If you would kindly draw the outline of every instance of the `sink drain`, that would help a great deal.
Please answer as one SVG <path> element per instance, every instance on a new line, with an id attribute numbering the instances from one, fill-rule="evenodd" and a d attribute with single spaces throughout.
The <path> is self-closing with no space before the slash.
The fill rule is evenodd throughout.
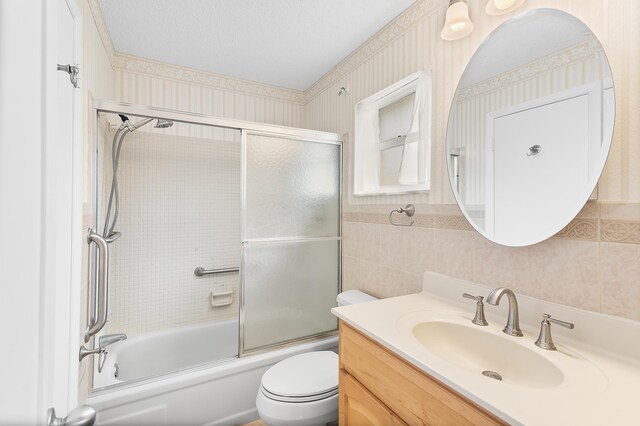
<path id="1" fill-rule="evenodd" d="M 483 375 L 497 380 L 502 381 L 502 376 L 498 373 L 493 371 L 487 370 L 486 370 L 482 372 Z"/>

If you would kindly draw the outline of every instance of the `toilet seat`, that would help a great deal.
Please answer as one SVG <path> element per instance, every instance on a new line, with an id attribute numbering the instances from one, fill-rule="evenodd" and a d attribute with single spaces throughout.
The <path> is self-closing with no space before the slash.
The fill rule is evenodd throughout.
<path id="1" fill-rule="evenodd" d="M 297 355 L 279 362 L 269 369 L 263 376 L 261 386 L 261 392 L 268 398 L 276 401 L 297 403 L 316 401 L 332 397 L 338 393 L 338 355 L 331 351 L 317 351 Z"/>
<path id="2" fill-rule="evenodd" d="M 268 398 L 276 401 L 285 402 L 297 403 L 304 402 L 311 402 L 320 400 L 325 399 L 338 394 L 338 389 L 336 388 L 328 392 L 317 394 L 305 396 L 288 396 L 275 394 L 270 392 L 261 385 L 261 392 Z"/>

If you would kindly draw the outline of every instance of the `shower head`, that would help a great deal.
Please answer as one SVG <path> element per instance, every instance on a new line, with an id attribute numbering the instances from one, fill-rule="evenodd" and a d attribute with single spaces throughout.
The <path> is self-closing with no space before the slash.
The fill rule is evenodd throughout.
<path id="1" fill-rule="evenodd" d="M 125 115 L 119 113 L 119 116 L 123 122 L 123 124 L 127 127 L 130 132 L 132 132 L 143 126 L 154 120 L 151 118 L 147 118 L 140 121 L 134 124 L 132 124 L 129 118 Z M 153 127 L 158 128 L 167 128 L 172 126 L 173 122 L 169 120 L 162 119 L 158 119 L 156 125 Z"/>
<path id="2" fill-rule="evenodd" d="M 162 128 L 162 129 L 170 127 L 174 124 L 173 121 L 161 119 L 158 119 L 157 122 L 154 127 L 157 128 Z"/>
<path id="3" fill-rule="evenodd" d="M 135 130 L 136 128 L 136 126 L 132 124 L 128 116 L 122 114 L 118 114 L 121 119 L 123 123 L 128 129 L 131 132 Z"/>

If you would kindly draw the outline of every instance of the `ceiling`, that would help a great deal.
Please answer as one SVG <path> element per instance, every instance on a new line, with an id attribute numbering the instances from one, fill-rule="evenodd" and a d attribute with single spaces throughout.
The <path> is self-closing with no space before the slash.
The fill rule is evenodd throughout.
<path id="1" fill-rule="evenodd" d="M 169 63 L 290 89 L 305 90 L 416 0 L 99 0 L 103 15 L 116 51 Z"/>

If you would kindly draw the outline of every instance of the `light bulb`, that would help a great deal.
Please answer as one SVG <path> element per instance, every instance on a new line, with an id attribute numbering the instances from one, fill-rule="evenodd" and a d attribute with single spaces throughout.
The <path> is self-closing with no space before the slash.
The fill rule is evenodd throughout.
<path id="1" fill-rule="evenodd" d="M 512 6 L 515 1 L 516 0 L 492 0 L 496 8 L 500 10 L 504 10 Z"/>
<path id="2" fill-rule="evenodd" d="M 445 23 L 441 32 L 441 37 L 446 40 L 456 40 L 464 37 L 470 33 L 473 30 L 474 26 L 469 17 L 469 13 L 467 4 L 465 0 L 451 0 L 446 12 Z"/>
<path id="3" fill-rule="evenodd" d="M 526 0 L 488 0 L 485 10 L 488 15 L 496 16 L 506 14 L 511 12 L 519 8 Z"/>

